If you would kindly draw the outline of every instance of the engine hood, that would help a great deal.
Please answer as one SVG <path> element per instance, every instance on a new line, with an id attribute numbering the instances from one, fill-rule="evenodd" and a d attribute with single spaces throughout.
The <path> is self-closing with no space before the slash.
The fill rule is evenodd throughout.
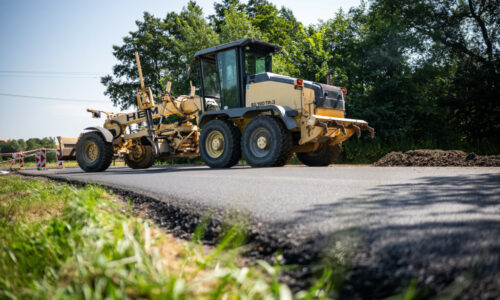
<path id="1" fill-rule="evenodd" d="M 316 103 L 316 107 L 333 108 L 331 109 L 345 110 L 345 104 L 343 94 L 341 88 L 334 86 L 316 82 L 304 80 L 304 87 L 311 89 L 314 91 Z M 294 78 L 287 76 L 267 72 L 265 73 L 256 74 L 248 76 L 247 83 L 261 82 L 266 81 L 275 81 L 289 84 L 294 85 L 296 78 Z"/>

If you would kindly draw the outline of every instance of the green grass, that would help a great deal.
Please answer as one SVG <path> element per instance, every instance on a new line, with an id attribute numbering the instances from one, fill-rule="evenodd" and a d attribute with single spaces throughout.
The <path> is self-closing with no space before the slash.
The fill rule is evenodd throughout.
<path id="1" fill-rule="evenodd" d="M 39 299 L 56 298 L 99 299 L 103 298 L 124 299 L 140 298 L 155 299 L 292 299 L 317 299 L 326 298 L 332 288 L 327 269 L 311 288 L 293 295 L 289 288 L 280 281 L 280 272 L 284 269 L 277 264 L 271 265 L 263 261 L 250 262 L 240 256 L 245 238 L 245 230 L 240 226 L 229 227 L 217 246 L 209 250 L 197 241 L 203 234 L 203 220 L 191 242 L 181 241 L 165 234 L 149 222 L 133 215 L 129 207 L 115 203 L 116 199 L 102 188 L 95 186 L 79 188 L 47 181 L 25 180 L 15 176 L 0 177 L 0 290 L 0 298 L 11 299 Z"/>

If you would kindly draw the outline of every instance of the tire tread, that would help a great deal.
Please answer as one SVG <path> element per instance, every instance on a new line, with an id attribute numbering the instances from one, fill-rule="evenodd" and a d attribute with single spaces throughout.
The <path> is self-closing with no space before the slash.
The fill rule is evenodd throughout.
<path id="1" fill-rule="evenodd" d="M 199 146 L 200 148 L 200 154 L 203 161 L 209 166 L 213 168 L 229 168 L 237 164 L 241 157 L 241 146 L 240 142 L 241 138 L 241 134 L 239 130 L 230 120 L 220 119 L 217 119 L 209 121 L 202 130 L 202 135 Z M 226 143 L 228 146 L 227 152 L 228 151 L 230 155 L 228 158 L 223 158 L 223 161 L 215 161 L 206 154 L 204 148 L 205 141 L 204 134 L 203 130 L 208 130 L 211 126 L 215 126 L 219 130 L 226 131 L 229 135 L 229 139 Z"/>
<path id="2" fill-rule="evenodd" d="M 152 148 L 150 145 L 144 145 L 145 150 L 147 153 L 147 158 L 146 158 L 141 161 L 137 162 L 133 160 L 129 160 L 127 154 L 124 158 L 125 164 L 129 167 L 133 169 L 146 169 L 151 167 L 155 162 L 155 158 L 153 157 Z"/>
<path id="3" fill-rule="evenodd" d="M 83 134 L 83 135 L 77 142 L 76 148 L 77 152 L 76 158 L 79 165 L 84 171 L 89 172 L 101 172 L 107 169 L 111 164 L 114 152 L 113 145 L 105 141 L 103 136 L 99 133 L 94 131 L 90 131 Z M 85 141 L 91 139 L 95 141 L 98 148 L 103 153 L 100 160 L 97 164 L 93 165 L 87 165 L 84 160 L 80 158 L 79 154 L 84 142 Z"/>
<path id="4" fill-rule="evenodd" d="M 277 160 L 273 166 L 280 167 L 286 165 L 291 159 L 293 154 L 292 149 L 292 139 L 291 134 L 284 124 L 280 121 L 276 120 L 280 129 L 281 134 L 282 138 L 282 149 L 280 154 Z"/>
<path id="5" fill-rule="evenodd" d="M 270 123 L 273 127 L 278 128 L 279 139 L 280 139 L 278 144 L 280 148 L 279 152 L 273 153 L 273 156 L 266 162 L 252 161 L 252 158 L 246 157 L 247 162 L 254 167 L 279 167 L 284 165 L 290 160 L 293 153 L 292 150 L 292 139 L 291 134 L 280 119 L 271 116 L 265 115 L 261 115 L 254 118 L 247 127 L 252 125 L 250 124 L 266 123 Z M 242 138 L 242 145 L 244 156 L 247 151 L 249 147 L 246 140 L 245 131 Z"/>

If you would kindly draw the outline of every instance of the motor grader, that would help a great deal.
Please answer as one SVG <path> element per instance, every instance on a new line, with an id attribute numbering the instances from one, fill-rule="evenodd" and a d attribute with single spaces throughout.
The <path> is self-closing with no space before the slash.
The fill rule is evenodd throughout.
<path id="1" fill-rule="evenodd" d="M 246 38 L 195 52 L 195 58 L 199 66 L 199 95 L 195 95 L 196 89 L 192 85 L 190 94 L 177 97 L 172 96 L 170 81 L 161 95 L 160 103 L 155 103 L 151 89 L 145 87 L 138 52 L 136 57 L 141 87 L 137 92 L 138 111 L 131 113 L 106 113 L 107 119 L 102 127 L 88 127 L 75 144 L 75 140 L 60 138 L 63 159 L 75 158 L 82 169 L 91 172 L 102 171 L 108 168 L 113 157 L 122 156 L 128 166 L 135 169 L 149 168 L 160 157 L 192 157 L 200 155 L 203 161 L 212 168 L 228 168 L 235 165 L 243 157 L 252 167 L 275 167 L 285 165 L 295 152 L 301 162 L 310 166 L 325 166 L 335 162 L 341 151 L 341 144 L 355 134 L 359 137 L 362 130 L 368 130 L 373 139 L 374 131 L 366 121 L 345 118 L 345 89 L 331 85 L 328 75 L 326 84 L 276 74 L 272 72 L 272 56 L 280 51 L 280 46 L 250 38 Z M 163 124 L 162 120 L 172 114 L 180 116 L 182 120 L 169 124 Z M 95 117 L 99 117 L 102 111 L 88 109 Z"/>

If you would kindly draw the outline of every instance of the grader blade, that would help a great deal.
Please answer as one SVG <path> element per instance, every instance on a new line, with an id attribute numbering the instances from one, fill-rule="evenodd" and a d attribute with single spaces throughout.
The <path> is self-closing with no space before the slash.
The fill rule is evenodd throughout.
<path id="1" fill-rule="evenodd" d="M 359 138 L 361 134 L 361 129 L 369 132 L 371 138 L 374 139 L 375 135 L 375 131 L 372 127 L 368 126 L 368 122 L 361 120 L 344 118 L 332 117 L 317 115 L 313 115 L 317 120 L 322 121 L 328 124 L 333 124 L 334 126 L 344 128 L 349 128 L 353 130 Z"/>

